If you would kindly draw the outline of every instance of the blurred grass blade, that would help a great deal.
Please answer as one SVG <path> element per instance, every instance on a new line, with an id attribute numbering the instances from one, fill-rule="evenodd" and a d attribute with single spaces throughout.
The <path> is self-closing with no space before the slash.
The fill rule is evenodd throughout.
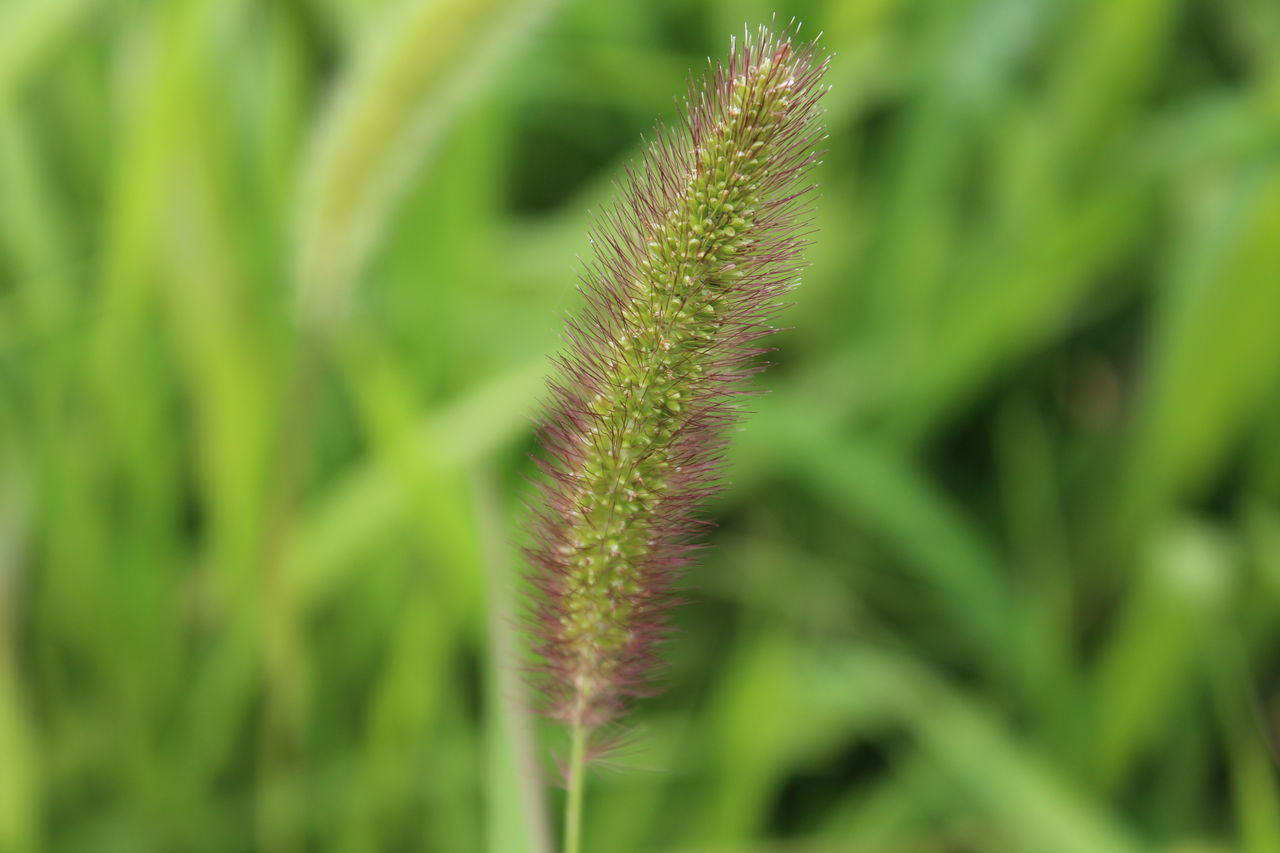
<path id="1" fill-rule="evenodd" d="M 1127 502 L 1121 524 L 1140 523 L 1178 495 L 1199 485 L 1240 431 L 1241 422 L 1273 387 L 1280 365 L 1280 336 L 1275 327 L 1280 310 L 1280 167 L 1243 170 L 1202 200 L 1186 223 L 1170 265 L 1168 286 L 1162 289 L 1148 355 L 1148 380 L 1141 400 L 1128 461 Z"/>
<path id="2" fill-rule="evenodd" d="M 1151 88 L 1156 74 L 1164 67 L 1162 61 L 1172 42 L 1168 35 L 1184 0 L 1129 0 L 1120 3 L 1109 0 L 1084 0 L 1078 3 L 1062 4 L 1072 16 L 1070 38 L 1056 67 L 1052 91 L 1055 115 L 1050 136 L 1056 141 L 1058 154 L 1064 161 L 1107 141 L 1139 99 Z M 1085 171 L 1094 165 L 1082 157 L 1077 165 Z"/>
<path id="3" fill-rule="evenodd" d="M 422 747 L 424 733 L 447 722 L 447 710 L 458 704 L 449 684 L 450 662 L 458 652 L 458 643 L 479 607 L 482 567 L 474 532 L 477 527 L 464 473 L 441 465 L 413 465 L 414 433 L 419 405 L 413 386 L 401 375 L 398 364 L 371 341 L 346 334 L 334 359 L 347 381 L 372 452 L 401 482 L 413 522 L 412 535 L 399 538 L 411 553 L 425 556 L 426 570 L 384 572 L 363 582 L 399 590 L 384 660 L 379 662 L 357 746 L 352 791 L 344 808 L 338 850 L 371 851 L 386 849 L 396 814 L 418 795 L 418 769 L 403 757 Z"/>
<path id="4" fill-rule="evenodd" d="M 374 458 L 356 468 L 319 498 L 302 525 L 299 548 L 300 594 L 310 607 L 328 598 L 349 573 L 359 567 L 359 558 L 409 520 L 413 494 L 405 484 L 442 468 L 454 475 L 503 448 L 521 434 L 541 392 L 542 366 L 536 363 L 490 381 L 425 419 L 416 438 L 396 465 L 386 458 Z M 441 458 L 441 448 L 451 448 L 447 458 Z"/>
<path id="5" fill-rule="evenodd" d="M 1266 853 L 1280 849 L 1280 781 L 1277 777 L 1275 763 L 1280 760 L 1280 746 L 1273 742 L 1274 733 L 1268 730 L 1264 702 L 1252 680 L 1239 639 L 1242 633 L 1235 624 L 1224 631 L 1223 641 L 1216 644 L 1217 655 L 1211 672 L 1213 695 L 1227 746 L 1240 853 Z"/>
<path id="6" fill-rule="evenodd" d="M 477 506 L 478 528 L 486 568 L 487 610 L 489 649 L 486 671 L 486 829 L 486 849 L 491 853 L 552 853 L 551 834 L 546 814 L 529 701 L 520 678 L 521 658 L 515 630 L 517 615 L 514 592 L 513 556 L 507 544 L 510 535 L 505 520 L 505 507 L 492 471 L 482 471 L 473 478 Z"/>
<path id="7" fill-rule="evenodd" d="M 0 459 L 0 850 L 18 853 L 36 849 L 43 808 L 41 802 L 41 756 L 37 730 L 30 716 L 19 667 L 19 649 L 22 627 L 15 594 L 20 584 L 28 581 L 20 575 L 26 512 L 16 470 L 10 459 Z M 0 421 L 0 428 L 8 425 Z"/>
<path id="8" fill-rule="evenodd" d="M 804 408 L 779 395 L 762 400 L 760 410 L 733 455 L 741 466 L 786 465 L 831 506 L 886 540 L 909 570 L 917 575 L 937 600 L 939 609 L 951 618 L 986 661 L 1007 672 L 1010 650 L 1007 640 L 1012 605 L 1001 571 L 1000 559 L 962 512 L 897 450 L 864 436 L 855 441 L 840 437 Z"/>
<path id="9" fill-rule="evenodd" d="M 792 743 L 800 734 L 793 723 L 799 713 L 797 676 L 795 645 L 781 636 L 765 636 L 753 643 L 745 644 L 733 658 L 722 659 L 722 680 L 715 698 L 714 715 L 719 722 L 708 745 L 717 783 L 705 794 L 703 803 L 698 809 L 693 838 L 710 842 L 739 844 L 758 834 L 774 784 L 792 760 Z"/>
<path id="10" fill-rule="evenodd" d="M 354 68 L 339 87 L 318 128 L 303 167 L 297 216 L 297 270 L 300 306 L 304 321 L 316 328 L 325 329 L 343 309 L 366 256 L 378 238 L 408 178 L 483 75 L 512 50 L 520 37 L 526 36 L 553 0 L 402 0 L 389 7 L 360 43 Z"/>
<path id="11" fill-rule="evenodd" d="M 1009 849 L 1033 850 L 1039 853 L 1137 853 L 1145 848 L 1127 834 L 1104 808 L 1072 792 L 1031 754 L 1003 731 L 1000 725 L 954 690 L 909 659 L 876 650 L 849 651 L 830 677 L 839 680 L 859 704 L 875 701 L 919 739 L 922 747 L 988 812 L 1018 845 Z"/>
<path id="12" fill-rule="evenodd" d="M 1220 535 L 1211 529 L 1187 523 L 1171 529 L 1155 541 L 1152 553 L 1128 605 L 1102 652 L 1093 686 L 1097 710 L 1093 737 L 1096 777 L 1103 790 L 1110 791 L 1131 772 L 1142 750 L 1160 739 L 1180 702 L 1189 694 L 1201 665 L 1204 643 L 1223 617 L 1227 598 L 1236 580 L 1232 554 Z"/>
<path id="13" fill-rule="evenodd" d="M 898 403 L 901 431 L 917 440 L 951 416 L 959 402 L 967 400 L 1003 366 L 1066 331 L 1062 321 L 1087 296 L 1119 252 L 1132 243 L 1143 217 L 1144 187 L 1121 182 L 1110 182 L 1069 208 L 1038 218 L 1015 207 L 1008 216 L 1019 222 L 983 250 L 969 252 L 960 262 L 951 298 L 942 302 L 945 319 L 922 339 L 910 340 L 901 355 L 905 367 Z"/>
<path id="14" fill-rule="evenodd" d="M 18 112 L 6 110 L 0 97 L 0 253 L 8 256 L 27 323 L 26 333 L 41 334 L 65 319 L 71 305 L 69 287 L 71 250 L 65 213 L 52 180 L 50 156 L 40 144 L 30 121 Z"/>
<path id="15" fill-rule="evenodd" d="M 931 756 L 917 747 L 896 760 L 891 775 L 868 792 L 858 789 L 847 797 L 845 806 L 822 834 L 844 840 L 846 845 L 856 843 L 861 850 L 911 850 L 925 847 L 927 843 L 921 837 L 932 832 L 926 821 L 954 797 L 953 786 L 938 774 Z"/>
<path id="16" fill-rule="evenodd" d="M 993 445 L 1000 476 L 1000 485 L 1013 578 L 1015 605 L 1008 635 L 1016 651 L 1013 657 L 1022 697 L 1039 721 L 1044 740 L 1065 751 L 1072 748 L 1080 714 L 1078 652 L 1073 641 L 1075 621 L 1080 618 L 1073 588 L 1073 567 L 1062 497 L 1058 452 L 1039 407 L 1023 397 L 1014 397 L 999 410 Z"/>
<path id="17" fill-rule="evenodd" d="M 57 49 L 87 18 L 99 0 L 22 0 L 22 2 L 10 2 L 0 9 L 0 107 L 4 106 L 13 95 Z"/>

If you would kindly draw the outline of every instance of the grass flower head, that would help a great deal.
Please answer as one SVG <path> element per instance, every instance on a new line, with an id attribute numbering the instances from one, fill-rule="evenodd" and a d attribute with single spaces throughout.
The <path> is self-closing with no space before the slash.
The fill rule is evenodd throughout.
<path id="1" fill-rule="evenodd" d="M 578 730 L 591 731 L 618 718 L 630 698 L 647 693 L 675 584 L 706 523 L 696 516 L 701 503 L 715 491 L 727 427 L 737 421 L 746 377 L 760 369 L 758 340 L 770 333 L 780 298 L 799 281 L 807 220 L 805 174 L 816 161 L 826 60 L 812 47 L 763 27 L 733 44 L 728 59 L 691 86 L 686 115 L 673 127 L 660 126 L 640 165 L 627 171 L 620 199 L 591 233 L 595 255 L 583 278 L 586 307 L 569 322 L 568 349 L 557 359 L 558 375 L 550 383 L 552 402 L 538 434 L 543 447 L 541 493 L 529 557 L 534 568 L 536 645 L 543 667 L 539 680 L 553 715 Z"/>

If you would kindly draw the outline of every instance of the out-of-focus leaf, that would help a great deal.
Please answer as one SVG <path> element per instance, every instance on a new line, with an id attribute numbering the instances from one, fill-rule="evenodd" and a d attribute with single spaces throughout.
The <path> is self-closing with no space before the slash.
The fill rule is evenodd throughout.
<path id="1" fill-rule="evenodd" d="M 948 773 L 1016 845 L 1010 849 L 1035 850 L 1044 853 L 1136 853 L 1147 849 L 1122 828 L 1115 815 L 1109 814 L 1103 804 L 1090 801 L 1056 776 L 988 714 L 918 664 L 900 656 L 869 650 L 851 651 L 832 665 L 831 676 L 860 703 L 878 704 L 890 718 L 907 728 L 942 771 Z"/>
<path id="2" fill-rule="evenodd" d="M 316 132 L 302 173 L 296 229 L 298 287 L 303 320 L 326 328 L 343 307 L 368 252 L 382 230 L 408 174 L 419 164 L 428 146 L 437 139 L 481 77 L 529 33 L 551 0 L 404 0 L 387 9 L 363 37 L 353 69 L 341 85 Z"/>
<path id="3" fill-rule="evenodd" d="M 839 437 L 823 426 L 824 418 L 813 417 L 778 394 L 763 401 L 760 410 L 733 450 L 740 467 L 754 469 L 758 477 L 761 466 L 796 471 L 806 485 L 820 493 L 833 509 L 854 519 L 885 540 L 903 559 L 904 567 L 922 579 L 938 604 L 970 642 L 990 653 L 986 659 L 1003 668 L 1011 600 L 1002 582 L 1000 560 L 955 507 L 941 494 L 897 450 L 865 437 L 856 441 Z"/>
<path id="4" fill-rule="evenodd" d="M 1143 749 L 1158 739 L 1179 703 L 1188 695 L 1202 667 L 1204 645 L 1225 614 L 1225 605 L 1237 581 L 1232 551 L 1219 533 L 1191 522 L 1171 528 L 1156 540 L 1125 611 L 1103 649 L 1093 684 L 1096 708 L 1093 739 L 1097 779 L 1104 790 L 1111 790 L 1129 772 Z"/>
<path id="5" fill-rule="evenodd" d="M 1275 318 L 1280 315 L 1280 201 L 1280 167 L 1258 165 L 1239 174 L 1198 202 L 1184 225 L 1185 236 L 1175 241 L 1165 286 L 1161 291 L 1147 355 L 1146 378 L 1126 467 L 1128 501 L 1123 521 L 1140 522 L 1172 499 L 1198 486 L 1240 432 L 1242 421 L 1274 387 L 1280 363 L 1280 335 L 1276 334 Z"/>
<path id="6" fill-rule="evenodd" d="M 325 492 L 305 519 L 299 539 L 299 580 L 302 598 L 312 605 L 328 598 L 343 578 L 359 567 L 359 556 L 409 520 L 413 494 L 405 487 L 416 476 L 412 469 L 442 470 L 455 475 L 507 445 L 528 426 L 542 387 L 543 367 L 535 363 L 499 377 L 425 419 L 418 435 L 406 449 L 398 470 L 388 459 L 369 459 Z"/>
<path id="7" fill-rule="evenodd" d="M 498 494 L 489 471 L 474 476 L 479 533 L 485 566 L 489 652 L 485 676 L 486 696 L 486 850 L 490 853 L 553 853 L 531 712 L 525 688 L 519 677 L 521 655 L 516 628 L 516 607 L 511 573 L 514 555 L 508 545 L 503 501 Z"/>
<path id="8" fill-rule="evenodd" d="M 0 567 L 0 764 L 5 768 L 0 774 L 0 850 L 24 851 L 36 849 L 42 818 L 41 737 L 31 718 L 19 671 L 19 613 L 14 605 L 17 586 L 29 580 L 20 576 L 26 509 L 18 484 L 20 480 L 12 459 L 0 459 Z"/>
<path id="9" fill-rule="evenodd" d="M 23 0 L 7 3 L 0 10 L 0 107 L 4 106 L 22 84 L 28 80 L 59 46 L 82 26 L 98 4 L 99 0 Z"/>

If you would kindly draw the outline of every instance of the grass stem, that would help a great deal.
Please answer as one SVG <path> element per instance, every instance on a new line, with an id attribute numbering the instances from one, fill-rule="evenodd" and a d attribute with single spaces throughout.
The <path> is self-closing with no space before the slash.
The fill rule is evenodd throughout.
<path id="1" fill-rule="evenodd" d="M 567 792 L 564 831 L 564 853 L 581 853 L 581 834 L 583 791 L 584 791 L 587 730 L 582 724 L 575 724 L 572 730 L 572 738 L 567 775 Z"/>

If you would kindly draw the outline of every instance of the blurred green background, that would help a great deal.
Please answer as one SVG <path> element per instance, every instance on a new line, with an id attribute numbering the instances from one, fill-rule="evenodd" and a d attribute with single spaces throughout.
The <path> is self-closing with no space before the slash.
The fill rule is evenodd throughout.
<path id="1" fill-rule="evenodd" d="M 562 733 L 519 714 L 521 656 L 512 625 L 522 496 L 546 356 L 558 348 L 591 218 L 656 117 L 671 117 L 689 72 L 776 9 L 763 2 L 476 0 L 5 0 L 0 3 L 0 851 L 410 851 L 546 853 Z M 835 53 L 812 265 L 730 463 L 730 487 L 709 511 L 720 523 L 677 622 L 664 695 L 640 705 L 631 744 L 589 780 L 586 843 L 591 852 L 1278 853 L 1280 840 L 1280 3 L 1264 0 L 813 0 L 777 6 Z"/>

